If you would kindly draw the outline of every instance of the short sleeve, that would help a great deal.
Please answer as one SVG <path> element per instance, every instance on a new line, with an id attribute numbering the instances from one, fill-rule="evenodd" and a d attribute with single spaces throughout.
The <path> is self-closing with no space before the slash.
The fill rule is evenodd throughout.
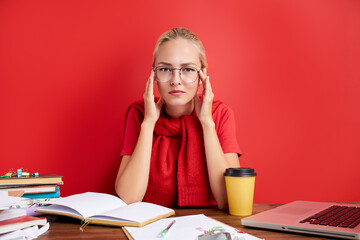
<path id="1" fill-rule="evenodd" d="M 238 144 L 236 134 L 236 124 L 234 115 L 232 109 L 224 103 L 221 103 L 216 109 L 213 113 L 213 118 L 215 123 L 216 129 L 220 143 L 224 153 L 237 153 L 239 157 L 240 155 L 241 157 L 241 151 Z"/>
<path id="2" fill-rule="evenodd" d="M 140 132 L 140 127 L 143 120 L 143 116 L 141 112 L 136 109 L 136 108 L 132 107 L 128 112 L 125 124 L 125 132 L 122 151 L 121 150 L 120 156 L 128 155 L 132 155 L 134 150 L 137 143 Z"/>

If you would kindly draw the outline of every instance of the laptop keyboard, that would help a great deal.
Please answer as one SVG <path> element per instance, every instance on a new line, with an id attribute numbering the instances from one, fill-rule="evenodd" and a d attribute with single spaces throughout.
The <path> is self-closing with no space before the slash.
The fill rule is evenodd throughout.
<path id="1" fill-rule="evenodd" d="M 351 207 L 334 205 L 330 207 L 307 218 L 299 222 L 302 223 L 306 223 L 322 225 L 326 226 L 330 226 L 348 228 L 354 228 L 360 224 L 360 207 Z"/>

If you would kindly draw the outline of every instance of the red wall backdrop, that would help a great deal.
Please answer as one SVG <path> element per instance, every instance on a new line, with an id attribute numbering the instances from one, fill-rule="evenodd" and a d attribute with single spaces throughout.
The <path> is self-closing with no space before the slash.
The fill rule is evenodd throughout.
<path id="1" fill-rule="evenodd" d="M 0 170 L 2 175 L 12 168 L 27 168 L 32 172 L 63 174 L 62 196 L 87 191 L 114 192 L 113 187 L 119 163 L 125 111 L 130 102 L 141 98 L 151 68 L 153 48 L 159 34 L 173 27 L 180 26 L 189 28 L 199 35 L 206 47 L 211 79 L 216 98 L 225 101 L 233 108 L 237 121 L 237 136 L 243 152 L 242 165 L 256 168 L 258 174 L 254 201 L 260 203 L 270 202 L 281 203 L 298 199 L 328 201 L 360 201 L 360 195 L 360 72 L 360 0 L 309 0 L 205 1 L 73 1 L 21 1 L 1 0 L 0 5 Z"/>

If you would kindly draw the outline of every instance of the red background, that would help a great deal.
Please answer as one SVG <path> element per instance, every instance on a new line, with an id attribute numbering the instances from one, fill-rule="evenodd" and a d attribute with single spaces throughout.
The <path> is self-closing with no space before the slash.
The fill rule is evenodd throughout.
<path id="1" fill-rule="evenodd" d="M 237 137 L 243 151 L 242 166 L 254 167 L 258 173 L 254 202 L 263 203 L 269 202 L 282 203 L 298 199 L 326 201 L 360 201 L 360 195 L 360 67 L 360 0 L 296 0 L 220 1 L 189 1 L 21 1 L 1 0 L 0 5 L 0 142 L 1 175 L 11 168 L 27 168 L 32 172 L 63 174 L 62 196 L 87 191 L 95 191 L 113 193 L 122 141 L 125 110 L 131 102 L 141 98 L 151 69 L 153 47 L 159 35 L 170 28 L 178 26 L 190 28 L 201 38 L 206 48 L 209 65 L 208 70 L 216 98 L 225 101 L 233 108 L 237 121 Z"/>

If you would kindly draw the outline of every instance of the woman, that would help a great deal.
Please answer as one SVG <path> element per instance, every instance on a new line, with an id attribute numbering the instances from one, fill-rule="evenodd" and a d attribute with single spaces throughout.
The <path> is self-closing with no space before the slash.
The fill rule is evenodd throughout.
<path id="1" fill-rule="evenodd" d="M 224 178 L 223 174 L 227 168 L 240 166 L 239 161 L 240 152 L 235 135 L 235 121 L 231 109 L 223 103 L 218 101 L 213 101 L 214 96 L 206 70 L 207 64 L 203 45 L 196 35 L 189 30 L 182 28 L 174 28 L 161 35 L 155 47 L 153 58 L 153 69 L 147 82 L 143 100 L 132 104 L 128 109 L 125 127 L 124 145 L 121 154 L 122 158 L 115 185 L 117 195 L 127 203 L 142 201 L 152 202 L 163 206 L 208 206 L 216 203 L 221 210 L 227 207 L 227 198 Z M 161 97 L 155 100 L 153 91 L 155 81 Z M 197 95 L 199 86 L 203 86 L 202 98 Z"/>

